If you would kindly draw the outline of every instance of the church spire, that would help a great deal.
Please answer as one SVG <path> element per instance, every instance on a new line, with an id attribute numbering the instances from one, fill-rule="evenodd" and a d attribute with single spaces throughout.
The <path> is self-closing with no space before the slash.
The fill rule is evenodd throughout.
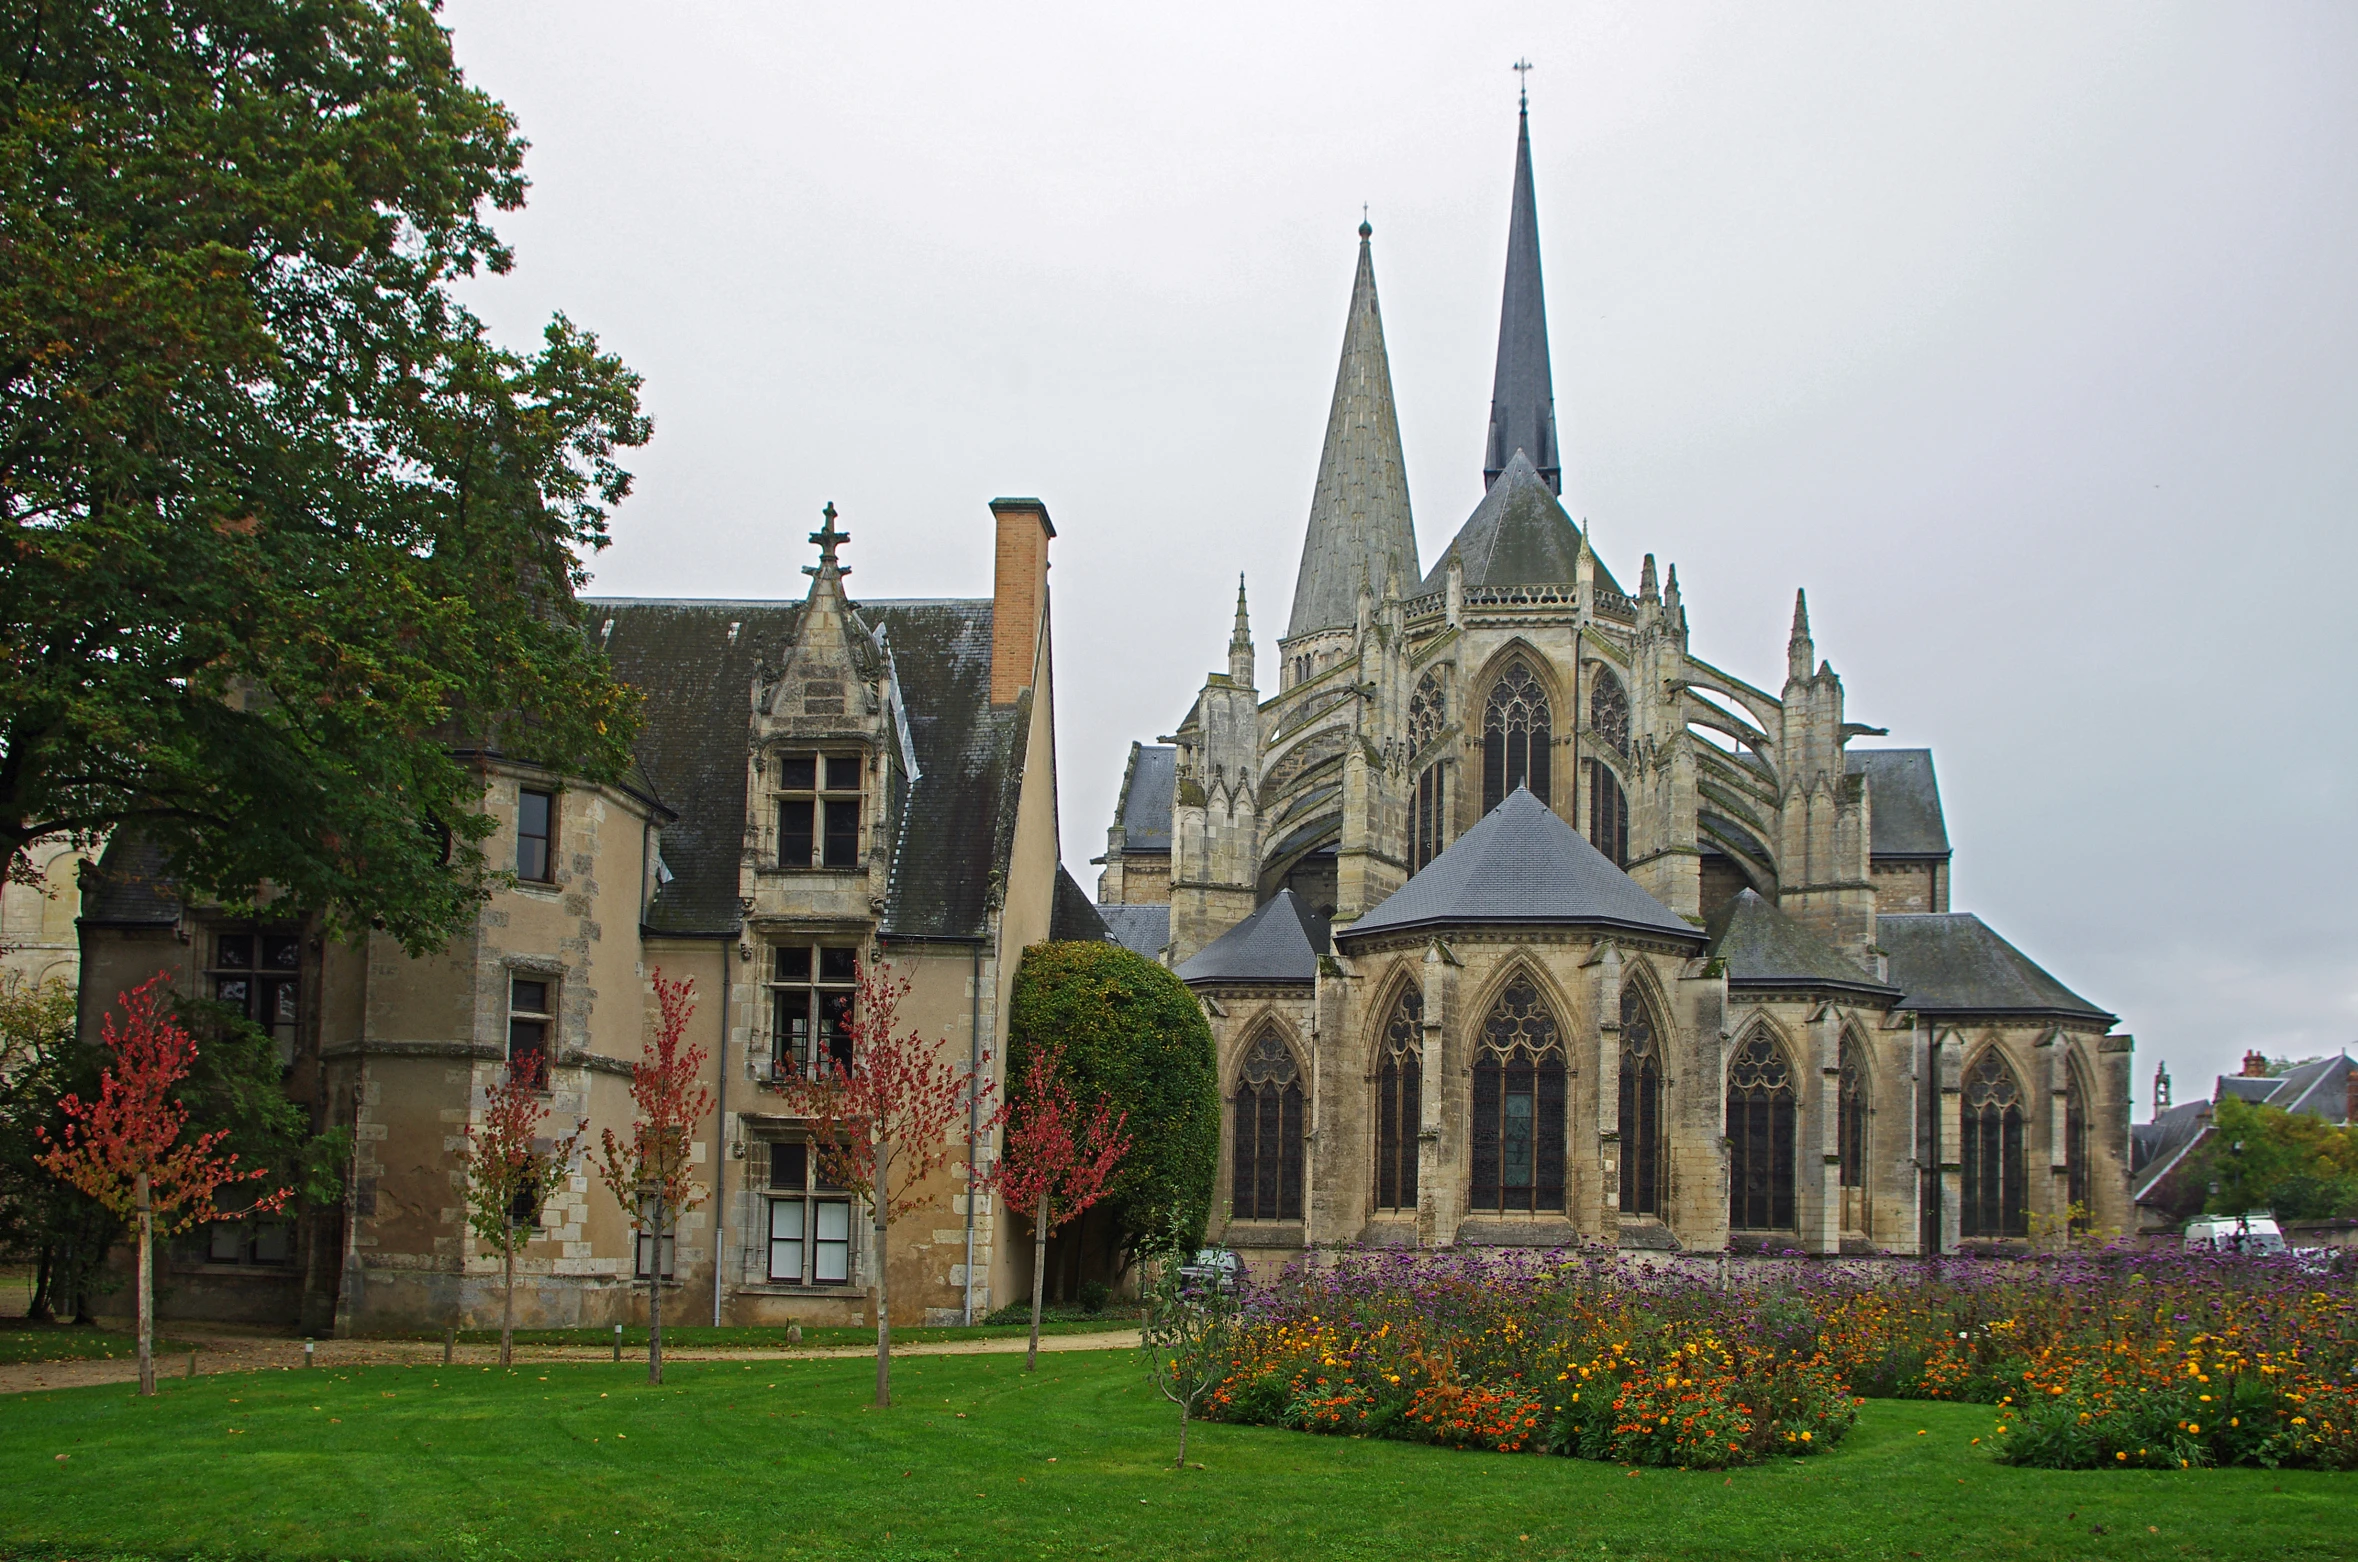
<path id="1" fill-rule="evenodd" d="M 1522 449 L 1553 493 L 1562 491 L 1535 208 L 1526 98 L 1518 114 L 1518 139 L 1501 318 L 1484 473 L 1486 489 L 1503 472 L 1516 449 Z"/>
<path id="2" fill-rule="evenodd" d="M 1420 576 L 1397 418 L 1372 267 L 1371 226 L 1363 220 L 1346 330 L 1286 638 L 1353 625 L 1361 581 L 1380 582 L 1395 574 L 1410 581 Z"/>
<path id="3" fill-rule="evenodd" d="M 1250 688 L 1254 682 L 1254 653 L 1249 621 L 1244 575 L 1240 572 L 1234 625 L 1229 650 L 1229 672 L 1233 682 Z"/>

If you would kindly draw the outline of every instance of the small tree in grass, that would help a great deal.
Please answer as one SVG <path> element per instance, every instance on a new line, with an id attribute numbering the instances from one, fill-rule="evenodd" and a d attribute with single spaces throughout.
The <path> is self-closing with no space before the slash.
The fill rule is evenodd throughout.
<path id="1" fill-rule="evenodd" d="M 1199 1279 L 1186 1273 L 1190 1250 L 1184 1215 L 1174 1210 L 1160 1244 L 1152 1252 L 1142 1344 L 1157 1389 L 1180 1408 L 1180 1436 L 1175 1468 L 1184 1469 L 1188 1426 L 1198 1406 L 1219 1386 L 1233 1368 L 1240 1300 L 1227 1273 L 1219 1269 Z"/>
<path id="2" fill-rule="evenodd" d="M 103 1043 L 113 1059 L 101 1073 L 96 1101 L 68 1094 L 58 1105 L 66 1120 L 58 1140 L 39 1130 L 49 1149 L 40 1159 L 43 1167 L 121 1217 L 136 1217 L 138 1237 L 136 1285 L 139 1393 L 151 1396 L 156 1392 L 152 1347 L 152 1248 L 159 1226 L 166 1236 L 219 1216 L 212 1195 L 223 1187 L 265 1179 L 267 1169 L 237 1170 L 237 1155 L 215 1153 L 229 1131 L 217 1130 L 181 1143 L 189 1109 L 171 1098 L 172 1088 L 188 1075 L 196 1059 L 196 1042 L 171 1010 L 166 973 L 160 973 L 120 996 L 123 1020 L 110 1013 L 102 1021 Z M 283 1188 L 257 1197 L 242 1213 L 268 1213 L 283 1207 L 293 1190 Z"/>
<path id="3" fill-rule="evenodd" d="M 943 1057 L 946 1043 L 922 1038 L 915 1029 L 896 1030 L 897 1008 L 912 984 L 895 976 L 886 962 L 860 961 L 853 1014 L 845 1026 L 850 1053 L 848 1066 L 814 1056 L 810 1073 L 787 1087 L 789 1110 L 812 1121 L 814 1149 L 829 1179 L 869 1202 L 872 1218 L 877 1350 L 876 1405 L 890 1406 L 890 1337 L 887 1261 L 890 1223 L 918 1205 L 917 1189 L 951 1159 L 953 1127 L 968 1115 L 970 1091 L 984 1132 L 997 1128 L 1001 1112 L 980 1113 L 980 1102 L 994 1090 L 986 1076 L 956 1069 Z"/>
<path id="4" fill-rule="evenodd" d="M 489 1091 L 480 1122 L 470 1125 L 459 1157 L 467 1175 L 466 1195 L 469 1225 L 478 1237 L 497 1246 L 503 1263 L 503 1309 L 499 1360 L 504 1367 L 512 1361 L 515 1264 L 519 1228 L 536 1222 L 542 1202 L 570 1177 L 577 1146 L 588 1125 L 585 1118 L 571 1134 L 544 1149 L 537 1146 L 536 1137 L 549 1112 L 539 1097 L 546 1062 L 540 1053 L 524 1054 Z"/>
<path id="5" fill-rule="evenodd" d="M 1061 1075 L 1062 1051 L 1052 1044 L 1032 1050 L 1008 1109 L 1009 1122 L 1003 1152 L 988 1182 L 1010 1209 L 1026 1217 L 1033 1226 L 1035 1252 L 1026 1371 L 1036 1370 L 1048 1239 L 1059 1226 L 1085 1212 L 1100 1199 L 1113 1173 L 1129 1150 L 1131 1141 L 1122 1131 L 1127 1119 L 1101 1092 L 1093 1109 L 1084 1114 Z"/>
<path id="6" fill-rule="evenodd" d="M 713 1105 L 713 1092 L 699 1081 L 708 1054 L 700 1047 L 683 1044 L 687 1021 L 694 1012 L 693 981 L 668 981 L 657 968 L 652 978 L 659 1011 L 656 1029 L 633 1068 L 630 1092 L 635 1111 L 628 1141 L 618 1140 L 611 1129 L 603 1130 L 598 1175 L 623 1208 L 639 1241 L 646 1245 L 650 1328 L 649 1383 L 662 1384 L 661 1302 L 667 1240 L 674 1243 L 679 1216 L 704 1201 L 709 1191 L 691 1176 L 690 1145 L 693 1129 Z"/>

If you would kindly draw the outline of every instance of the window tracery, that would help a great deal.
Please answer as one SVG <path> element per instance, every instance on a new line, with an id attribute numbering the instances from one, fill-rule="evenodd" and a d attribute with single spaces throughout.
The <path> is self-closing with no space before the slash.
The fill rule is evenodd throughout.
<path id="1" fill-rule="evenodd" d="M 1755 1027 L 1730 1065 L 1726 1096 L 1726 1127 L 1730 1157 L 1730 1226 L 1749 1230 L 1795 1230 L 1797 1091 L 1788 1058 L 1766 1027 Z"/>
<path id="2" fill-rule="evenodd" d="M 2073 1209 L 2071 1224 L 2074 1229 L 2084 1229 L 2090 1224 L 2090 1193 L 2089 1132 L 2087 1102 L 2078 1068 L 2067 1059 L 2065 1065 L 2067 1074 L 2064 1124 L 2067 1198 Z"/>
<path id="3" fill-rule="evenodd" d="M 1299 1069 L 1291 1049 L 1273 1027 L 1265 1026 L 1247 1046 L 1235 1094 L 1232 1173 L 1233 1214 L 1236 1219 L 1298 1220 L 1302 1214 L 1304 1094 Z"/>
<path id="4" fill-rule="evenodd" d="M 1621 995 L 1621 1038 L 1619 1084 L 1620 1211 L 1624 1214 L 1660 1216 L 1664 1181 L 1662 1125 L 1664 1085 L 1663 1059 L 1651 1012 L 1634 983 L 1625 983 Z"/>
<path id="5" fill-rule="evenodd" d="M 1542 803 L 1549 800 L 1552 709 L 1544 689 L 1525 660 L 1514 659 L 1491 687 L 1484 711 L 1484 812 L 1493 809 L 1519 786 L 1526 785 Z"/>
<path id="6" fill-rule="evenodd" d="M 1619 679 L 1610 670 L 1599 668 L 1592 683 L 1591 727 L 1599 739 L 1625 757 L 1630 753 L 1630 708 L 1626 693 Z"/>
<path id="7" fill-rule="evenodd" d="M 2027 1236 L 2025 1117 L 2021 1085 L 2000 1050 L 1993 1045 L 1986 1047 L 1965 1072 L 1962 1096 L 1962 1216 L 1959 1233 L 1966 1238 L 2002 1238 Z"/>
<path id="8" fill-rule="evenodd" d="M 1615 773 L 1600 760 L 1586 760 L 1588 787 L 1588 837 L 1592 845 L 1618 867 L 1626 868 L 1628 863 L 1629 812 L 1625 793 Z"/>
<path id="9" fill-rule="evenodd" d="M 1381 1209 L 1414 1210 L 1418 1203 L 1418 1162 L 1421 1127 L 1421 1056 L 1423 1009 L 1421 989 L 1411 981 L 1403 987 L 1386 1022 L 1378 1069 L 1376 1206 Z"/>
<path id="10" fill-rule="evenodd" d="M 1472 1185 L 1469 1203 L 1474 1210 L 1533 1213 L 1564 1208 L 1564 1163 L 1566 1072 L 1556 1019 L 1542 994 L 1531 980 L 1519 977 L 1506 984 L 1482 1022 L 1473 1081 Z"/>
<path id="11" fill-rule="evenodd" d="M 1863 1066 L 1853 1034 L 1845 1031 L 1840 1044 L 1838 1072 L 1838 1141 L 1839 1185 L 1846 1188 L 1863 1188 L 1866 1132 L 1867 1090 Z"/>

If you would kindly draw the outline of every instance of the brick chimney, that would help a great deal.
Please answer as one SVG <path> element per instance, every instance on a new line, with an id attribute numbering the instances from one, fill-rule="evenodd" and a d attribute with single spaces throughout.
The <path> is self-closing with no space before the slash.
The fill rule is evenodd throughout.
<path id="1" fill-rule="evenodd" d="M 2268 1061 L 2263 1054 L 2255 1050 L 2247 1050 L 2243 1061 L 2242 1076 L 2251 1078 L 2268 1077 Z"/>
<path id="2" fill-rule="evenodd" d="M 1047 599 L 1048 543 L 1056 534 L 1044 504 L 1036 498 L 994 498 L 990 503 L 996 527 L 990 703 L 1008 705 L 1031 683 Z"/>

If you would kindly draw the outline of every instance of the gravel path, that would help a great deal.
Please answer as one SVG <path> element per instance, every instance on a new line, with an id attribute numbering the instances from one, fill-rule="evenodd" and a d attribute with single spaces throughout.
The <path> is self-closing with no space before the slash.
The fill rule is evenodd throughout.
<path id="1" fill-rule="evenodd" d="M 283 1338 L 214 1333 L 175 1323 L 172 1335 L 201 1347 L 194 1358 L 198 1375 L 299 1369 L 304 1365 L 302 1341 Z M 136 1360 L 100 1359 L 0 1365 L 0 1395 L 137 1381 Z M 315 1367 L 441 1363 L 442 1345 L 428 1341 L 322 1339 L 315 1343 Z M 788 1348 L 665 1348 L 666 1361 L 699 1361 L 855 1358 L 873 1356 L 872 1345 Z M 1024 1336 L 894 1345 L 894 1357 L 1021 1353 L 1027 1345 Z M 1141 1342 L 1137 1328 L 1081 1334 L 1044 1335 L 1039 1345 L 1043 1353 L 1136 1348 Z M 611 1347 L 516 1345 L 515 1362 L 612 1362 Z M 498 1353 L 495 1345 L 458 1345 L 453 1360 L 462 1364 L 495 1365 Z M 158 1377 L 180 1378 L 189 1374 L 191 1356 L 184 1352 L 157 1357 Z M 623 1353 L 625 1361 L 644 1361 L 643 1348 Z"/>

